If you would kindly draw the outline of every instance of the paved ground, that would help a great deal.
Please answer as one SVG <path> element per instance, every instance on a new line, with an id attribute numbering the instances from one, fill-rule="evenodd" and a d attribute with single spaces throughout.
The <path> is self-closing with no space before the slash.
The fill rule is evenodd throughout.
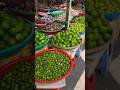
<path id="1" fill-rule="evenodd" d="M 84 70 L 85 65 L 84 61 L 80 58 L 79 57 L 76 61 L 75 65 L 76 63 L 76 65 L 71 74 L 70 77 L 67 78 L 67 83 L 66 81 L 67 86 L 63 89 L 66 90 L 74 90 L 77 83 L 80 78 L 80 77 L 82 74 Z M 79 88 L 78 90 L 80 90 Z M 80 86 L 81 88 L 81 85 Z"/>
<path id="2" fill-rule="evenodd" d="M 106 75 L 99 75 L 101 74 L 97 73 L 97 90 L 120 90 L 120 86 L 112 76 L 110 72 Z M 120 53 L 120 40 L 119 38 L 117 42 L 116 40 L 116 43 L 114 44 L 114 48 L 113 51 L 114 49 L 113 54 L 113 59 L 111 60 L 115 60 L 115 59 Z M 120 39 L 120 36 L 119 37 Z"/>

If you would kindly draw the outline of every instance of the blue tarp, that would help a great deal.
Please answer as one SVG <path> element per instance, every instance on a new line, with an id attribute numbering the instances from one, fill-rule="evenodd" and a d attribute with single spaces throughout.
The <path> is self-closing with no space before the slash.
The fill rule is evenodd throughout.
<path id="1" fill-rule="evenodd" d="M 118 18 L 119 16 L 120 18 L 120 12 L 114 12 L 116 13 L 111 13 L 105 14 L 105 17 L 109 20 L 107 21 L 111 21 L 110 22 Z"/>

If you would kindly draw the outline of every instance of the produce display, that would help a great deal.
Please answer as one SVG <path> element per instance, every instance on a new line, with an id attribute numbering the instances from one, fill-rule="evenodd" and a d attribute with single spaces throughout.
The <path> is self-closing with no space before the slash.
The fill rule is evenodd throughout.
<path id="1" fill-rule="evenodd" d="M 62 27 L 63 26 L 58 23 L 54 22 L 54 23 L 46 26 L 46 29 L 49 30 L 60 30 Z"/>
<path id="2" fill-rule="evenodd" d="M 70 24 L 69 29 L 79 32 L 85 32 L 85 16 L 77 16 L 73 17 L 73 18 Z"/>
<path id="3" fill-rule="evenodd" d="M 47 16 L 42 17 L 39 19 L 45 20 L 48 24 L 54 22 L 55 20 L 56 19 L 49 15 Z"/>
<path id="4" fill-rule="evenodd" d="M 85 3 L 87 7 L 86 6 L 87 13 L 89 10 L 89 14 L 95 15 L 98 14 L 100 16 L 105 14 L 106 13 L 116 12 L 120 12 L 120 4 L 119 6 L 120 2 L 119 0 L 94 0 L 96 1 L 91 0 L 87 0 Z M 93 9 L 92 7 L 95 5 L 95 6 Z M 112 9 L 111 7 L 112 5 Z"/>
<path id="5" fill-rule="evenodd" d="M 73 18 L 72 22 L 75 23 L 80 23 L 85 24 L 85 16 L 77 16 Z"/>
<path id="6" fill-rule="evenodd" d="M 104 45 L 106 43 L 111 39 L 112 35 L 112 29 L 111 28 L 102 26 L 103 27 L 100 27 L 99 31 L 98 29 L 94 29 L 91 31 L 90 32 L 86 31 L 86 47 L 87 49 L 94 48 L 98 46 Z"/>
<path id="7" fill-rule="evenodd" d="M 47 41 L 48 43 L 48 36 L 46 34 L 39 32 L 36 31 L 35 34 L 35 47 L 44 45 Z"/>
<path id="8" fill-rule="evenodd" d="M 64 13 L 64 10 L 62 9 L 58 10 L 48 12 L 48 14 L 54 17 L 57 17 Z"/>
<path id="9" fill-rule="evenodd" d="M 18 44 L 25 40 L 30 34 L 31 34 L 32 30 L 31 24 L 26 21 L 23 19 L 19 17 L 15 16 L 15 17 L 11 15 L 9 15 L 4 12 L 0 12 L 0 39 L 1 37 L 0 46 L 0 50 L 3 49 L 10 48 L 8 47 L 13 47 L 13 46 Z"/>
<path id="10" fill-rule="evenodd" d="M 116 6 L 115 2 L 114 1 L 109 3 L 110 0 L 105 1 L 101 0 L 102 1 L 96 0 L 94 3 L 92 0 L 88 0 L 86 3 L 86 5 L 89 7 L 86 7 L 86 48 L 89 49 L 101 46 L 105 44 L 110 41 L 113 35 L 113 33 L 112 29 L 109 24 L 104 15 L 105 14 L 109 12 L 113 12 L 111 11 L 116 10 L 114 11 L 119 10 L 114 8 L 119 8 L 119 6 Z M 94 6 L 96 7 L 92 8 L 94 4 L 96 5 Z M 112 8 L 110 7 L 111 5 L 112 7 Z M 98 11 L 95 10 L 100 10 Z"/>
<path id="11" fill-rule="evenodd" d="M 50 11 L 59 11 L 59 7 L 53 6 L 51 8 L 50 6 Z"/>
<path id="12" fill-rule="evenodd" d="M 85 32 L 85 24 L 79 23 L 71 23 L 69 28 L 72 30 L 79 32 Z"/>
<path id="13" fill-rule="evenodd" d="M 67 50 L 77 49 L 79 48 L 82 41 L 82 39 L 79 32 L 85 32 L 85 17 L 82 16 L 73 18 L 73 14 L 75 16 L 79 14 L 77 9 L 76 11 L 71 10 L 70 22 L 70 28 L 66 29 L 65 30 L 66 18 L 66 9 L 60 9 L 58 5 L 55 7 L 51 6 L 50 8 L 46 6 L 46 9 L 43 9 L 44 5 L 38 5 L 42 3 L 35 5 L 35 3 L 33 3 L 38 1 L 30 0 L 17 0 L 19 1 L 12 0 L 8 1 L 6 0 L 2 0 L 6 2 L 6 6 L 8 10 L 4 11 L 0 11 L 0 40 L 1 38 L 0 45 L 0 54 L 1 56 L 5 54 L 5 55 L 1 60 L 10 56 L 10 60 L 16 55 L 20 57 L 14 57 L 23 61 L 18 64 L 19 61 L 14 62 L 8 60 L 8 62 L 5 61 L 5 69 L 4 66 L 0 68 L 0 90 L 35 90 L 37 86 L 37 82 L 42 85 L 42 83 L 47 82 L 48 81 L 50 85 L 52 82 L 56 82 L 61 80 L 69 75 L 74 65 L 74 57 L 69 54 L 67 54 Z M 32 50 L 32 45 L 34 46 L 35 44 L 35 57 L 37 56 L 34 61 L 24 61 L 24 60 L 33 58 L 33 56 L 24 57 L 24 49 L 25 50 L 29 50 L 32 54 L 33 48 Z M 34 17 L 34 8 L 37 8 L 35 15 L 35 19 L 32 24 L 27 18 L 31 18 L 31 13 Z M 33 39 L 32 34 L 33 36 L 35 35 L 34 39 L 35 41 L 28 44 L 29 39 Z M 35 23 L 35 33 L 33 33 L 33 27 L 32 27 Z M 50 48 L 58 48 L 54 50 L 50 50 Z M 25 46 L 26 48 L 25 49 L 21 46 Z M 11 53 L 11 54 L 6 54 L 6 52 Z M 42 2 L 45 3 L 46 0 Z M 8 12 L 8 11 L 12 11 L 13 12 Z M 28 53 L 26 52 L 25 52 L 26 55 Z M 73 52 L 71 53 L 75 53 L 77 52 Z M 4 64 L 4 62 L 0 65 Z M 26 42 L 27 44 L 23 43 Z M 19 16 L 14 16 L 17 15 Z M 18 51 L 21 50 L 20 52 Z"/>
<path id="14" fill-rule="evenodd" d="M 56 32 L 54 31 L 59 31 L 64 27 L 62 25 L 56 22 L 54 22 L 54 23 L 46 25 L 46 27 L 40 30 L 44 31 L 48 31 L 51 32 L 49 31 Z"/>
<path id="15" fill-rule="evenodd" d="M 48 23 L 44 20 L 36 20 L 35 22 L 35 26 L 39 28 L 40 29 L 45 28 L 45 27 L 47 24 Z"/>
<path id="16" fill-rule="evenodd" d="M 54 46 L 57 46 L 63 48 L 73 47 L 79 45 L 81 43 L 81 39 L 79 33 L 75 32 L 77 31 L 70 30 L 66 30 L 68 31 L 64 31 L 60 32 L 52 37 L 51 42 Z"/>
<path id="17" fill-rule="evenodd" d="M 66 18 L 66 14 L 64 13 L 65 14 L 61 14 L 58 18 L 57 16 L 56 20 L 61 22 L 65 22 Z"/>
<path id="18" fill-rule="evenodd" d="M 48 81 L 53 80 L 57 80 L 66 74 L 66 73 L 69 69 L 70 65 L 70 61 L 69 59 L 65 54 L 57 52 L 49 51 L 50 52 L 46 52 L 40 56 L 40 57 L 35 60 L 35 79 L 38 80 L 43 80 Z"/>
<path id="19" fill-rule="evenodd" d="M 33 81 L 35 77 L 34 76 L 34 62 L 30 61 L 32 62 L 26 62 L 28 61 L 24 62 L 20 64 L 17 65 L 13 68 L 7 73 L 3 76 L 0 77 L 0 83 L 1 81 L 0 85 L 0 89 L 3 90 L 29 90 L 27 89 L 31 90 L 35 90 L 35 83 Z"/>

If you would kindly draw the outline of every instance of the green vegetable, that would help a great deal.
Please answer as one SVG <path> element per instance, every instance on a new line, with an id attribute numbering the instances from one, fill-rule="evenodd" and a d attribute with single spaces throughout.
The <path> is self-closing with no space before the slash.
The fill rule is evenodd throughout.
<path id="1" fill-rule="evenodd" d="M 0 89 L 3 90 L 28 90 L 29 87 L 29 90 L 35 90 L 35 85 L 34 81 L 33 81 L 35 77 L 34 76 L 35 69 L 34 71 L 35 67 L 34 69 L 34 64 L 35 66 L 34 61 L 28 61 L 30 62 L 26 61 L 25 62 L 21 62 L 23 63 L 17 65 L 4 75 L 0 77 L 0 83 L 1 81 L 0 85 Z"/>
<path id="2" fill-rule="evenodd" d="M 78 32 L 85 32 L 85 24 L 77 23 L 71 23 L 70 25 L 70 29 Z"/>
<path id="3" fill-rule="evenodd" d="M 40 46 L 44 44 L 44 43 L 48 41 L 48 36 L 43 33 L 39 32 L 35 32 L 35 46 Z"/>
<path id="4" fill-rule="evenodd" d="M 80 44 L 81 43 L 81 39 L 79 33 L 75 32 L 77 31 L 70 30 L 66 30 L 68 31 L 64 31 L 60 32 L 52 37 L 51 42 L 52 40 L 52 43 L 58 46 L 66 48 L 67 47 L 73 47 Z"/>
<path id="5" fill-rule="evenodd" d="M 78 23 L 85 24 L 85 16 L 77 16 L 79 17 L 75 17 L 72 21 L 74 23 Z"/>
<path id="6" fill-rule="evenodd" d="M 87 0 L 85 3 L 87 4 L 85 5 L 89 7 L 86 7 L 86 16 L 85 18 L 87 23 L 86 24 L 87 28 L 86 26 L 86 42 L 87 40 L 86 47 L 87 49 L 92 48 L 93 48 L 97 47 L 102 46 L 107 43 L 107 42 L 111 40 L 113 31 L 112 30 L 111 26 L 110 26 L 108 21 L 105 16 L 105 14 L 113 12 L 120 12 L 120 8 L 119 6 L 120 2 L 117 0 L 97 0 L 93 1 L 91 0 Z M 95 6 L 93 9 L 94 4 Z M 112 9 L 111 7 L 112 5 Z"/>
<path id="7" fill-rule="evenodd" d="M 32 30 L 31 25 L 23 19 L 20 17 L 15 16 L 17 17 L 15 17 L 6 13 L 1 11 L 0 14 L 0 37 L 1 39 L 0 44 L 3 42 L 9 45 L 8 46 L 8 47 L 12 47 L 17 44 L 22 42 L 23 41 L 28 37 Z M 7 48 L 6 45 L 2 45 L 1 44 L 0 49 L 4 49 Z"/>
<path id="8" fill-rule="evenodd" d="M 58 79 L 63 76 L 65 75 L 68 70 L 70 66 L 70 61 L 69 59 L 65 54 L 51 51 L 49 52 L 47 52 L 45 53 L 35 60 L 35 79 L 38 80 L 45 80 L 49 81 L 50 80 L 54 80 Z"/>

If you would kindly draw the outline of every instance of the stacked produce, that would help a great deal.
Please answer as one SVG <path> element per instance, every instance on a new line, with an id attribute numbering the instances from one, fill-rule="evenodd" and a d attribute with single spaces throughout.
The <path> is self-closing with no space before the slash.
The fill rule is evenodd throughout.
<path id="1" fill-rule="evenodd" d="M 77 16 L 73 18 L 72 23 L 71 23 L 69 28 L 72 30 L 76 31 L 77 32 L 85 32 L 85 16 Z"/>
<path id="2" fill-rule="evenodd" d="M 73 18 L 72 22 L 75 23 L 80 23 L 85 24 L 85 16 L 77 16 Z"/>
<path id="3" fill-rule="evenodd" d="M 66 18 L 66 14 L 64 14 L 66 13 L 62 14 L 58 17 L 55 19 L 60 22 L 65 22 Z"/>
<path id="4" fill-rule="evenodd" d="M 30 34 L 31 34 L 32 30 L 31 24 L 26 21 L 23 19 L 19 17 L 15 17 L 11 15 L 9 15 L 4 12 L 0 12 L 0 36 L 1 40 L 0 43 L 1 41 L 0 45 L 0 49 L 4 49 L 6 48 L 13 47 L 13 46 L 18 44 L 25 40 Z"/>
<path id="5" fill-rule="evenodd" d="M 38 80 L 43 80 L 48 81 L 53 80 L 57 80 L 66 74 L 66 73 L 69 69 L 70 65 L 70 61 L 69 59 L 65 54 L 57 52 L 51 51 L 47 52 L 46 52 L 40 56 L 40 57 L 35 60 L 35 79 Z"/>
<path id="6" fill-rule="evenodd" d="M 62 25 L 58 24 L 60 23 L 55 22 L 54 23 L 47 25 L 46 28 L 48 30 L 61 30 L 62 29 Z"/>
<path id="7" fill-rule="evenodd" d="M 46 25 L 45 28 L 41 29 L 41 31 L 46 32 L 54 32 L 59 31 L 64 27 L 62 25 L 56 22 L 54 22 L 54 23 Z"/>
<path id="8" fill-rule="evenodd" d="M 69 28 L 72 30 L 79 32 L 85 32 L 85 24 L 79 23 L 71 23 Z"/>
<path id="9" fill-rule="evenodd" d="M 60 32 L 52 37 L 51 41 L 53 45 L 58 47 L 65 48 L 73 47 L 79 45 L 81 43 L 81 39 L 79 33 L 75 32 L 77 31 L 70 30 L 66 30 L 68 31 L 64 31 Z"/>
<path id="10" fill-rule="evenodd" d="M 49 16 L 45 16 L 40 18 L 41 20 L 45 20 L 48 24 L 54 22 L 55 20 L 55 18 L 51 16 L 47 15 Z"/>
<path id="11" fill-rule="evenodd" d="M 48 43 L 48 36 L 46 34 L 39 32 L 35 32 L 35 47 L 44 45 L 47 41 Z"/>
<path id="12" fill-rule="evenodd" d="M 112 36 L 112 32 L 111 28 L 107 28 L 103 26 L 102 25 L 101 29 L 97 30 L 99 29 L 93 29 L 93 30 L 89 32 L 87 30 L 86 35 L 86 41 L 87 39 L 86 44 L 86 48 L 90 48 L 88 49 L 92 48 L 96 48 L 95 47 L 103 45 L 110 40 Z"/>
<path id="13" fill-rule="evenodd" d="M 87 5 L 86 10 L 90 10 L 88 11 L 94 14 L 94 11 L 96 15 L 96 13 L 100 13 L 100 16 L 105 13 L 118 12 L 120 12 L 120 1 L 118 0 L 105 0 L 107 1 L 103 0 L 97 0 L 91 1 L 93 0 L 88 0 L 84 3 Z M 94 8 L 91 7 L 95 6 L 94 7 Z M 91 11 L 92 8 L 93 11 Z M 95 11 L 96 9 L 97 11 L 98 12 Z M 111 7 L 112 5 L 112 9 Z"/>
<path id="14" fill-rule="evenodd" d="M 0 89 L 3 90 L 35 90 L 35 86 L 34 79 L 35 78 L 34 75 L 34 61 L 32 62 L 26 62 L 28 61 L 22 63 L 17 65 L 13 68 L 7 73 L 6 74 L 5 76 L 1 76 L 0 79 L 0 83 L 1 81 L 0 85 Z"/>
<path id="15" fill-rule="evenodd" d="M 118 3 L 120 2 L 117 0 L 106 0 L 108 1 L 103 0 L 99 1 L 100 0 L 91 1 L 93 0 L 87 0 L 86 3 L 86 7 L 87 5 L 86 10 L 86 48 L 89 49 L 104 45 L 105 44 L 111 40 L 113 33 L 112 29 L 109 24 L 105 17 L 104 18 L 104 14 L 108 13 L 109 12 L 115 12 L 120 11 L 120 9 L 118 8 L 120 8 Z M 94 4 L 95 6 L 93 9 Z M 112 9 L 111 7 L 112 5 Z"/>

